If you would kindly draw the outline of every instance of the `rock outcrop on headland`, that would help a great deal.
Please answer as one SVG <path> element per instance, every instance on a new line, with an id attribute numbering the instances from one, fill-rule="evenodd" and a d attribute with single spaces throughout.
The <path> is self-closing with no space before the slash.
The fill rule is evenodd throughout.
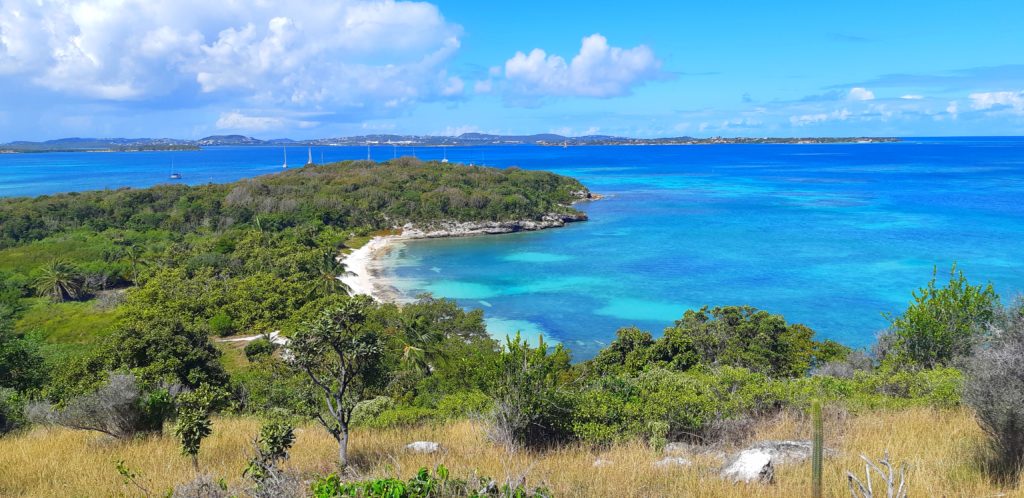
<path id="1" fill-rule="evenodd" d="M 461 222 L 451 221 L 435 223 L 429 226 L 421 226 L 410 224 L 401 227 L 401 237 L 408 239 L 418 239 L 452 237 L 493 234 L 503 234 L 527 231 L 533 231 L 564 226 L 568 223 L 586 221 L 588 216 L 583 213 L 564 214 L 550 213 L 537 220 L 490 221 L 474 222 Z"/>

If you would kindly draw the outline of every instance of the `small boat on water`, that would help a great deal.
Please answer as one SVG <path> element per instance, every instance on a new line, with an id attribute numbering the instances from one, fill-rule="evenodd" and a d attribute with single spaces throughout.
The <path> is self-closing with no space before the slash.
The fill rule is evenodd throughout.
<path id="1" fill-rule="evenodd" d="M 308 151 L 308 160 L 306 164 L 307 165 L 312 165 L 314 164 L 311 151 L 311 148 L 309 148 Z"/>
<path id="2" fill-rule="evenodd" d="M 170 168 L 169 179 L 174 180 L 178 180 L 182 179 L 182 175 L 179 173 L 174 171 L 174 163 L 172 159 L 171 167 Z"/>
<path id="3" fill-rule="evenodd" d="M 447 157 L 446 150 L 447 152 L 447 147 L 445 147 L 443 148 L 444 152 L 444 157 L 441 162 L 442 163 L 448 163 L 449 161 Z"/>
<path id="4" fill-rule="evenodd" d="M 283 147 L 284 157 L 284 162 L 282 166 L 283 169 L 287 169 L 288 168 L 287 157 L 287 148 L 285 147 Z"/>

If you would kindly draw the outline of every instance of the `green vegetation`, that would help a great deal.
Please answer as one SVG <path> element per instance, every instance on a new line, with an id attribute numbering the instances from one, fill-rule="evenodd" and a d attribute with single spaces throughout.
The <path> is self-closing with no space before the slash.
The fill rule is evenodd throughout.
<path id="1" fill-rule="evenodd" d="M 428 295 L 402 306 L 349 296 L 334 277 L 345 271 L 335 257 L 370 234 L 407 223 L 427 224 L 444 220 L 536 219 L 550 212 L 565 212 L 582 187 L 577 181 L 545 173 L 399 161 L 384 165 L 356 162 L 307 168 L 226 185 L 167 186 L 0 201 L 0 255 L 10 255 L 0 265 L 0 429 L 11 430 L 30 421 L 98 431 L 123 439 L 171 428 L 197 469 L 217 411 L 269 418 L 247 472 L 263 490 L 295 485 L 279 467 L 294 437 L 291 421 L 318 421 L 337 443 L 338 468 L 350 464 L 347 450 L 353 427 L 387 428 L 439 423 L 472 416 L 487 419 L 491 439 L 511 448 L 542 450 L 568 443 L 598 449 L 636 440 L 656 449 L 678 440 L 698 444 L 741 438 L 756 420 L 787 410 L 821 409 L 819 403 L 854 412 L 912 407 L 957 407 L 964 392 L 1008 467 L 1021 463 L 1019 364 L 1019 308 L 1003 310 L 991 286 L 971 285 L 955 268 L 947 286 L 939 288 L 934 278 L 893 321 L 874 358 L 830 341 L 817 341 L 811 328 L 749 306 L 717 306 L 688 311 L 658 337 L 637 328 L 624 328 L 594 359 L 573 364 L 569 349 L 540 341 L 534 347 L 518 335 L 501 343 L 487 334 L 483 314 Z M 439 468 L 434 475 L 425 470 L 411 480 L 344 482 L 336 476 L 319 479 L 313 491 L 324 496 L 445 496 L 443 488 L 489 496 L 544 495 L 518 487 L 480 490 L 474 482 L 450 480 Z M 213 345 L 212 335 L 265 334 L 278 330 L 292 342 L 281 348 L 267 340 Z"/>
<path id="2" fill-rule="evenodd" d="M 936 287 L 937 268 L 929 285 L 913 293 L 914 301 L 902 315 L 890 318 L 892 325 L 892 350 L 887 355 L 897 363 L 929 367 L 949 364 L 954 361 L 968 357 L 985 325 L 990 322 L 999 308 L 999 300 L 991 284 L 973 286 L 968 283 L 966 277 L 954 266 L 951 271 L 948 286 L 941 288 Z"/>
<path id="3" fill-rule="evenodd" d="M 434 472 L 422 467 L 415 475 L 407 481 L 391 478 L 347 483 L 342 481 L 336 473 L 315 480 L 311 486 L 313 498 L 321 498 L 362 497 L 367 498 L 431 498 L 464 497 L 480 498 L 489 497 L 518 498 L 543 498 L 551 496 L 550 492 L 543 488 L 527 489 L 521 484 L 511 485 L 506 483 L 500 486 L 488 477 L 480 477 L 469 481 L 452 478 L 444 465 L 438 465 Z"/>

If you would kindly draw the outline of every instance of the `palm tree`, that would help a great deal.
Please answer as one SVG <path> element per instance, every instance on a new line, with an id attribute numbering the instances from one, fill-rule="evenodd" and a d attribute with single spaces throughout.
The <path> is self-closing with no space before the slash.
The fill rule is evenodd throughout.
<path id="1" fill-rule="evenodd" d="M 37 293 L 42 296 L 49 296 L 55 302 L 60 302 L 81 298 L 83 293 L 83 276 L 75 265 L 63 259 L 56 258 L 38 269 L 38 274 L 34 281 L 34 286 Z"/>
<path id="2" fill-rule="evenodd" d="M 133 244 L 128 244 L 123 246 L 122 251 L 123 256 L 127 261 L 131 268 L 133 284 L 138 285 L 141 267 L 146 263 L 142 258 L 142 249 L 140 246 Z"/>
<path id="3" fill-rule="evenodd" d="M 443 353 L 440 346 L 445 337 L 443 333 L 432 326 L 424 315 L 408 315 L 403 313 L 400 319 L 401 323 L 402 361 L 426 376 L 433 372 L 433 365 L 443 360 Z"/>
<path id="4" fill-rule="evenodd" d="M 313 269 L 316 276 L 312 283 L 311 290 L 311 295 L 325 296 L 340 292 L 347 292 L 350 290 L 348 286 L 338 278 L 346 272 L 344 264 L 340 262 L 335 254 L 331 252 L 327 252 L 317 261 L 316 265 Z"/>

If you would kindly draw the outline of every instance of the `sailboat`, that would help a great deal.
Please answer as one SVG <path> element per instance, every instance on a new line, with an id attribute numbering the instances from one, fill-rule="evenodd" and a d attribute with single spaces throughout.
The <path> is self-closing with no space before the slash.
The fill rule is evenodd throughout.
<path id="1" fill-rule="evenodd" d="M 311 151 L 311 148 L 309 148 L 308 151 L 308 160 L 306 164 L 307 165 L 312 165 L 314 164 Z"/>
<path id="2" fill-rule="evenodd" d="M 287 157 L 287 148 L 285 147 L 283 147 L 284 157 L 284 162 L 282 166 L 284 169 L 288 168 Z"/>
<path id="3" fill-rule="evenodd" d="M 177 180 L 182 179 L 182 175 L 181 174 L 174 171 L 174 162 L 172 158 L 169 177 L 172 180 Z"/>
<path id="4" fill-rule="evenodd" d="M 449 161 L 447 158 L 446 151 L 447 147 L 444 147 L 444 157 L 441 162 L 444 163 L 448 163 Z"/>

